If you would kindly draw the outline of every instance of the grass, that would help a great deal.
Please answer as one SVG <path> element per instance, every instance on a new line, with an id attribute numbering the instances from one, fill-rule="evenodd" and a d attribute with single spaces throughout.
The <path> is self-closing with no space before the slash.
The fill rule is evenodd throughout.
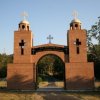
<path id="1" fill-rule="evenodd" d="M 5 81 L 0 81 L 0 87 L 7 87 L 7 82 Z"/>

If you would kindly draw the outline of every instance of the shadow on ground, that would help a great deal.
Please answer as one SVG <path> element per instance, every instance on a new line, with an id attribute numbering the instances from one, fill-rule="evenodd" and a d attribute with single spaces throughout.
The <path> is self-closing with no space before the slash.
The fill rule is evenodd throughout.
<path id="1" fill-rule="evenodd" d="M 45 95 L 43 95 L 43 100 L 80 100 L 80 99 L 72 95 L 70 95 L 62 93 L 58 93 L 58 94 L 53 92 L 51 93 L 45 93 Z"/>
<path id="2" fill-rule="evenodd" d="M 18 92 L 10 91 L 4 91 L 6 92 L 3 91 L 1 92 L 0 93 L 0 100 L 100 100 L 99 97 L 100 99 L 100 92 L 31 92 L 33 91 L 29 92 L 27 91 L 25 92 L 19 91 L 21 92 L 17 91 Z"/>

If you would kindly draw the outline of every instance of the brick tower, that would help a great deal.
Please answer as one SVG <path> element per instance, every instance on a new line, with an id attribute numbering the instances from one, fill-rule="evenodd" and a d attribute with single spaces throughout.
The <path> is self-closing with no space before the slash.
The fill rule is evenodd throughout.
<path id="1" fill-rule="evenodd" d="M 79 19 L 75 18 L 75 19 L 71 21 L 70 26 L 70 30 L 69 28 L 67 36 L 68 38 L 69 56 L 69 63 L 66 64 L 66 88 L 69 90 L 73 90 L 77 89 L 76 90 L 80 89 L 84 90 L 82 89 L 93 89 L 94 87 L 94 72 L 93 63 L 88 63 L 87 60 L 87 48 L 86 41 L 87 39 L 86 30 L 81 29 L 81 23 Z"/>
<path id="2" fill-rule="evenodd" d="M 32 43 L 32 33 L 30 29 L 29 22 L 25 20 L 24 20 L 20 22 L 19 25 L 18 31 L 15 31 L 14 34 L 14 59 L 13 64 L 8 64 L 7 75 L 7 87 L 10 89 L 33 89 L 34 87 L 34 80 L 35 82 L 34 77 L 35 77 L 34 68 L 34 64 L 32 64 L 32 57 L 31 53 Z"/>
<path id="3" fill-rule="evenodd" d="M 14 63 L 31 63 L 31 55 L 32 41 L 32 32 L 30 30 L 29 22 L 25 20 L 24 20 L 19 23 L 19 27 L 18 31 L 15 31 L 14 34 Z"/>

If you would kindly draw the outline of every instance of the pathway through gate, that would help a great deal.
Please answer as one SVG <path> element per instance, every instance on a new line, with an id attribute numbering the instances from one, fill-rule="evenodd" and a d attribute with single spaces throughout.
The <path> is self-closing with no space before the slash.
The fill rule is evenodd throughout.
<path id="1" fill-rule="evenodd" d="M 65 69 L 64 63 L 58 56 L 51 54 L 47 54 L 49 55 L 46 55 L 41 58 L 40 59 L 37 64 L 37 79 L 38 87 L 41 88 L 64 88 L 64 81 L 65 77 L 64 72 L 65 74 L 64 70 L 65 72 L 64 67 Z"/>

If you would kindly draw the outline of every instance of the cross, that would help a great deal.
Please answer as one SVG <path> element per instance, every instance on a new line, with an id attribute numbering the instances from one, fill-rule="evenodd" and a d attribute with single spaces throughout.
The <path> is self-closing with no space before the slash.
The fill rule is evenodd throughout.
<path id="1" fill-rule="evenodd" d="M 80 50 L 79 49 L 80 44 L 81 46 L 81 41 L 80 43 L 79 39 L 75 39 L 77 40 L 73 43 L 76 45 L 77 54 L 79 54 Z"/>
<path id="2" fill-rule="evenodd" d="M 79 39 L 76 39 L 76 44 L 77 46 L 81 45 L 81 41 L 80 43 Z"/>
<path id="3" fill-rule="evenodd" d="M 21 55 L 25 54 L 24 53 L 24 47 L 25 43 L 24 40 L 21 40 L 20 44 L 19 42 L 19 46 L 21 47 Z"/>
<path id="4" fill-rule="evenodd" d="M 49 39 L 49 43 L 51 43 L 51 40 L 54 38 L 50 35 L 46 38 Z"/>
<path id="5" fill-rule="evenodd" d="M 28 18 L 28 15 L 25 11 L 20 15 L 22 16 L 25 21 L 27 16 Z"/>
<path id="6" fill-rule="evenodd" d="M 72 15 L 74 16 L 74 19 L 77 19 L 78 13 L 77 11 L 74 11 Z"/>

